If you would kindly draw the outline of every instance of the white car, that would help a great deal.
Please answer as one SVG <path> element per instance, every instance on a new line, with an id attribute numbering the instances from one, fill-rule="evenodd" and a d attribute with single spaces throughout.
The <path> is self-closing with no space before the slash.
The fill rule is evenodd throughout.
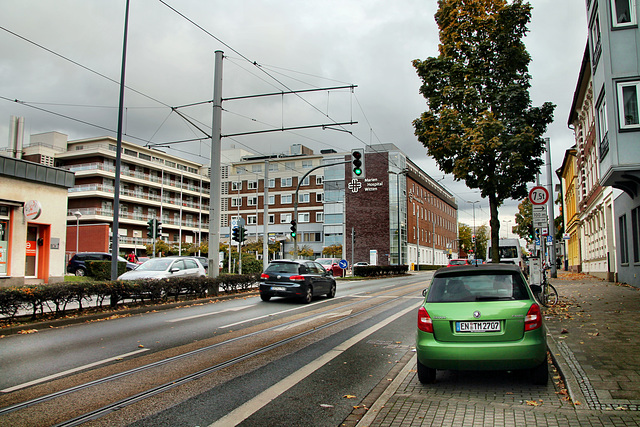
<path id="1" fill-rule="evenodd" d="M 176 277 L 193 276 L 202 277 L 206 276 L 205 268 L 194 258 L 190 257 L 163 257 L 161 258 L 152 258 L 140 265 L 134 270 L 125 273 L 118 277 L 119 280 L 156 279 L 160 279 Z"/>

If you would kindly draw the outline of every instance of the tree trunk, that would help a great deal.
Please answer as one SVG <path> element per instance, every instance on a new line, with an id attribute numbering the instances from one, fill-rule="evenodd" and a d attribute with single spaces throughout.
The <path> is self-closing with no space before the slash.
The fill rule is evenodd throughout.
<path id="1" fill-rule="evenodd" d="M 490 256 L 491 256 L 492 263 L 499 263 L 499 243 L 500 221 L 498 215 L 498 203 L 495 195 L 489 195 L 490 221 L 490 228 L 491 252 Z"/>

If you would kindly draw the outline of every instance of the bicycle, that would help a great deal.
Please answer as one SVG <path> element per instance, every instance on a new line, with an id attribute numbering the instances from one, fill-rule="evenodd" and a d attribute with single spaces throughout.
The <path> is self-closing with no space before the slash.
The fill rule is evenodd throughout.
<path id="1" fill-rule="evenodd" d="M 552 306 L 557 304 L 559 300 L 558 293 L 554 286 L 550 284 L 547 278 L 547 271 L 550 268 L 545 266 L 542 271 L 542 281 L 539 292 L 534 292 L 534 295 L 537 300 L 546 307 Z"/>

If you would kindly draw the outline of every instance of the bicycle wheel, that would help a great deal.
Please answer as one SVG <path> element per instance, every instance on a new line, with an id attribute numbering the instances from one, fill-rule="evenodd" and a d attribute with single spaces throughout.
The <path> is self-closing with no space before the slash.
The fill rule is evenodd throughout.
<path id="1" fill-rule="evenodd" d="M 549 306 L 554 305 L 558 303 L 559 297 L 557 292 L 554 286 L 550 284 L 547 284 L 547 291 L 545 295 L 544 302 L 544 306 Z"/>

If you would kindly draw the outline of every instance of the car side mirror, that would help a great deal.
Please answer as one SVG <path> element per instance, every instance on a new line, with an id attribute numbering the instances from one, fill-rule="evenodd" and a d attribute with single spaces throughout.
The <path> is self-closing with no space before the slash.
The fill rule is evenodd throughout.
<path id="1" fill-rule="evenodd" d="M 171 274 L 172 273 L 175 273 L 179 271 L 180 271 L 180 269 L 176 267 L 174 267 L 170 269 Z"/>
<path id="2" fill-rule="evenodd" d="M 426 287 L 424 290 L 423 288 L 422 295 L 424 297 L 426 297 L 428 289 Z"/>

